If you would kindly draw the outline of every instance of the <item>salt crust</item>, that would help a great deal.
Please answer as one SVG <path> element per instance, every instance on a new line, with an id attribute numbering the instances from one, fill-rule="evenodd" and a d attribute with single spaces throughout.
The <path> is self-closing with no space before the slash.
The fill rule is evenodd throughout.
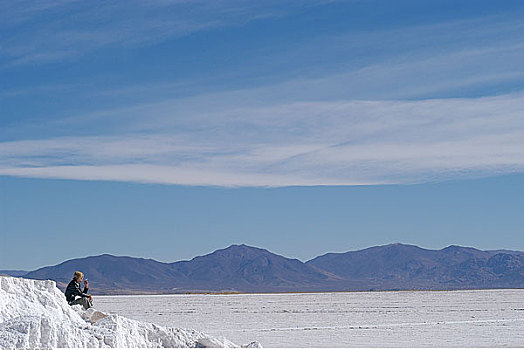
<path id="1" fill-rule="evenodd" d="M 67 303 L 63 294 L 56 286 L 55 281 L 42 281 L 19 278 L 0 276 L 0 348 L 76 348 L 109 347 L 113 348 L 162 347 L 174 348 L 183 347 L 239 347 L 225 338 L 211 337 L 201 332 L 195 330 L 165 327 L 151 323 L 136 321 L 114 314 L 107 315 L 94 309 L 84 311 L 80 305 L 71 307 Z M 258 342 L 252 342 L 242 347 L 261 347 Z"/>

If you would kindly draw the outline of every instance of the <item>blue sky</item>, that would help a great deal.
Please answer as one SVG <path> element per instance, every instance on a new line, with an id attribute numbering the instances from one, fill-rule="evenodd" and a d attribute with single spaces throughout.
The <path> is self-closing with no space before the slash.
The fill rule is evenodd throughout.
<path id="1" fill-rule="evenodd" d="M 399 241 L 436 249 L 456 243 L 487 248 L 524 249 L 521 214 L 524 179 L 524 26 L 522 1 L 281 1 L 158 1 L 154 2 L 0 1 L 0 197 L 1 268 L 33 268 L 74 257 L 102 253 L 152 257 L 166 262 L 186 258 L 234 243 L 251 243 L 288 256 L 307 259 L 327 251 L 340 251 Z M 89 244 L 73 244 L 87 235 Z"/>

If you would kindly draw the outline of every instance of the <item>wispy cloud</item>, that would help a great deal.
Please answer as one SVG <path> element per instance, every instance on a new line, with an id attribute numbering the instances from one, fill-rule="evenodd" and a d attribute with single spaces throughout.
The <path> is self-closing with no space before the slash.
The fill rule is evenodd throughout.
<path id="1" fill-rule="evenodd" d="M 486 95 L 491 89 L 521 84 L 524 79 L 524 72 L 521 63 L 524 52 L 524 46 L 520 39 L 524 33 L 524 27 L 519 18 L 492 16 L 469 20 L 463 20 L 395 29 L 326 36 L 314 38 L 307 42 L 289 46 L 277 52 L 250 58 L 251 64 L 246 66 L 235 66 L 203 76 L 160 82 L 141 81 L 140 84 L 109 87 L 94 83 L 83 88 L 89 97 L 116 96 L 147 97 L 156 101 L 172 96 L 198 94 L 218 90 L 223 97 L 223 90 L 232 90 L 233 98 L 242 96 L 241 101 L 249 94 L 263 100 L 276 100 L 403 99 Z M 147 21 L 123 27 L 119 35 L 111 35 L 103 28 L 90 31 L 59 40 L 60 49 L 55 50 L 43 40 L 35 40 L 44 46 L 45 50 L 34 49 L 29 39 L 28 49 L 33 55 L 16 57 L 15 62 L 29 62 L 34 59 L 60 59 L 65 56 L 85 53 L 81 39 L 76 41 L 75 36 L 84 37 L 95 45 L 140 45 L 155 41 L 162 36 L 146 34 L 148 26 L 163 27 L 162 22 Z M 238 91 L 237 81 L 241 75 L 249 75 L 252 82 Z M 253 67 L 266 70 L 258 74 L 268 78 L 269 82 L 261 83 L 257 75 L 253 76 Z M 53 41 L 62 35 L 45 35 Z M 254 17 L 256 11 L 249 7 L 243 11 L 252 11 Z M 12 95 L 8 88 L 4 91 L 3 95 Z M 35 88 L 27 87 L 28 93 L 34 92 Z M 133 30 L 145 32 L 134 35 Z M 173 35 L 176 31 L 167 30 Z M 95 40 L 98 35 L 102 40 Z"/>
<path id="2" fill-rule="evenodd" d="M 258 19 L 282 17 L 308 7 L 328 2 L 319 0 L 298 3 L 289 1 L 273 2 L 260 3 L 235 0 L 223 1 L 165 1 L 145 2 L 132 0 L 124 2 L 101 2 L 96 4 L 74 1 L 35 1 L 5 2 L 0 5 L 0 27 L 4 33 L 1 43 L 1 53 L 8 66 L 49 63 L 78 57 L 105 48 L 119 48 L 145 46 L 165 41 L 171 38 L 186 36 L 193 33 L 221 27 L 240 26 Z"/>
<path id="3" fill-rule="evenodd" d="M 518 17 L 491 16 L 473 19 L 334 34 L 322 34 L 297 43 L 288 41 L 273 52 L 271 45 L 262 47 L 263 56 L 252 45 L 248 64 L 227 63 L 218 72 L 212 67 L 201 75 L 197 64 L 191 73 L 178 80 L 145 81 L 145 71 L 129 84 L 109 86 L 89 79 L 89 71 L 77 82 L 66 79 L 36 86 L 18 85 L 1 93 L 0 100 L 8 105 L 13 114 L 3 126 L 2 136 L 13 141 L 0 143 L 0 175 L 94 180 L 110 180 L 195 185 L 241 186 L 342 185 L 422 182 L 467 176 L 487 175 L 524 170 L 524 94 L 508 92 L 522 90 L 524 47 L 521 43 L 524 27 Z M 282 17 L 323 1 L 297 2 L 247 2 L 225 1 L 108 2 L 96 6 L 76 1 L 55 2 L 0 3 L 0 17 L 7 34 L 2 40 L 3 63 L 14 65 L 53 62 L 85 55 L 106 48 L 124 49 L 149 45 L 180 36 L 225 26 L 239 26 L 258 19 Z M 30 110 L 47 123 L 33 123 L 30 115 L 17 118 L 27 95 L 52 96 L 57 105 L 42 103 Z M 81 106 L 67 110 L 69 98 Z M 124 71 L 134 73 L 130 64 Z M 201 66 L 215 64 L 212 59 Z"/>
<path id="4" fill-rule="evenodd" d="M 295 103 L 253 108 L 241 108 L 200 115 L 173 116 L 171 124 L 143 133 L 122 134 L 118 136 L 74 137 L 18 141 L 0 143 L 0 174 L 6 175 L 91 180 L 111 180 L 196 185 L 241 186 L 342 185 L 422 182 L 467 176 L 489 175 L 524 170 L 524 120 L 522 116 L 524 95 L 517 94 L 486 98 L 421 100 L 417 101 L 350 101 Z"/>

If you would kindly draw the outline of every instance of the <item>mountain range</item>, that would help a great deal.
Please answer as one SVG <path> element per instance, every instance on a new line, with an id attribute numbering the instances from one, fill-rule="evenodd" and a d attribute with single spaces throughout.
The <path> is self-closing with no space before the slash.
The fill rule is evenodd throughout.
<path id="1" fill-rule="evenodd" d="M 58 286 L 62 288 L 69 282 L 75 270 L 83 271 L 90 282 L 90 291 L 95 294 L 170 293 L 205 292 L 302 292 L 363 290 L 450 289 L 524 288 L 524 252 L 504 250 L 484 251 L 468 247 L 450 246 L 440 250 L 424 249 L 416 246 L 396 243 L 343 253 L 328 253 L 305 262 L 281 256 L 264 249 L 243 245 L 235 245 L 186 261 L 165 263 L 150 259 L 116 256 L 106 254 L 69 260 L 54 266 L 45 267 L 32 271 L 0 271 L 0 273 L 34 279 L 50 279 L 56 281 Z"/>

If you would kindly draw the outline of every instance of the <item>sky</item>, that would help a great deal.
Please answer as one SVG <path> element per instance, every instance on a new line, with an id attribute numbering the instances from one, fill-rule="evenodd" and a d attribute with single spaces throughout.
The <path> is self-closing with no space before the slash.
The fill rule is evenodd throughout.
<path id="1" fill-rule="evenodd" d="M 104 253 L 146 257 L 168 262 L 187 259 L 236 243 L 245 243 L 304 260 L 327 252 L 346 251 L 395 242 L 410 243 L 436 250 L 454 243 L 486 249 L 524 249 L 522 208 L 524 203 L 524 3 L 520 1 L 375 0 L 247 1 L 226 0 L 208 1 L 0 1 L 0 264 L 0 269 L 33 269 L 77 257 Z"/>

